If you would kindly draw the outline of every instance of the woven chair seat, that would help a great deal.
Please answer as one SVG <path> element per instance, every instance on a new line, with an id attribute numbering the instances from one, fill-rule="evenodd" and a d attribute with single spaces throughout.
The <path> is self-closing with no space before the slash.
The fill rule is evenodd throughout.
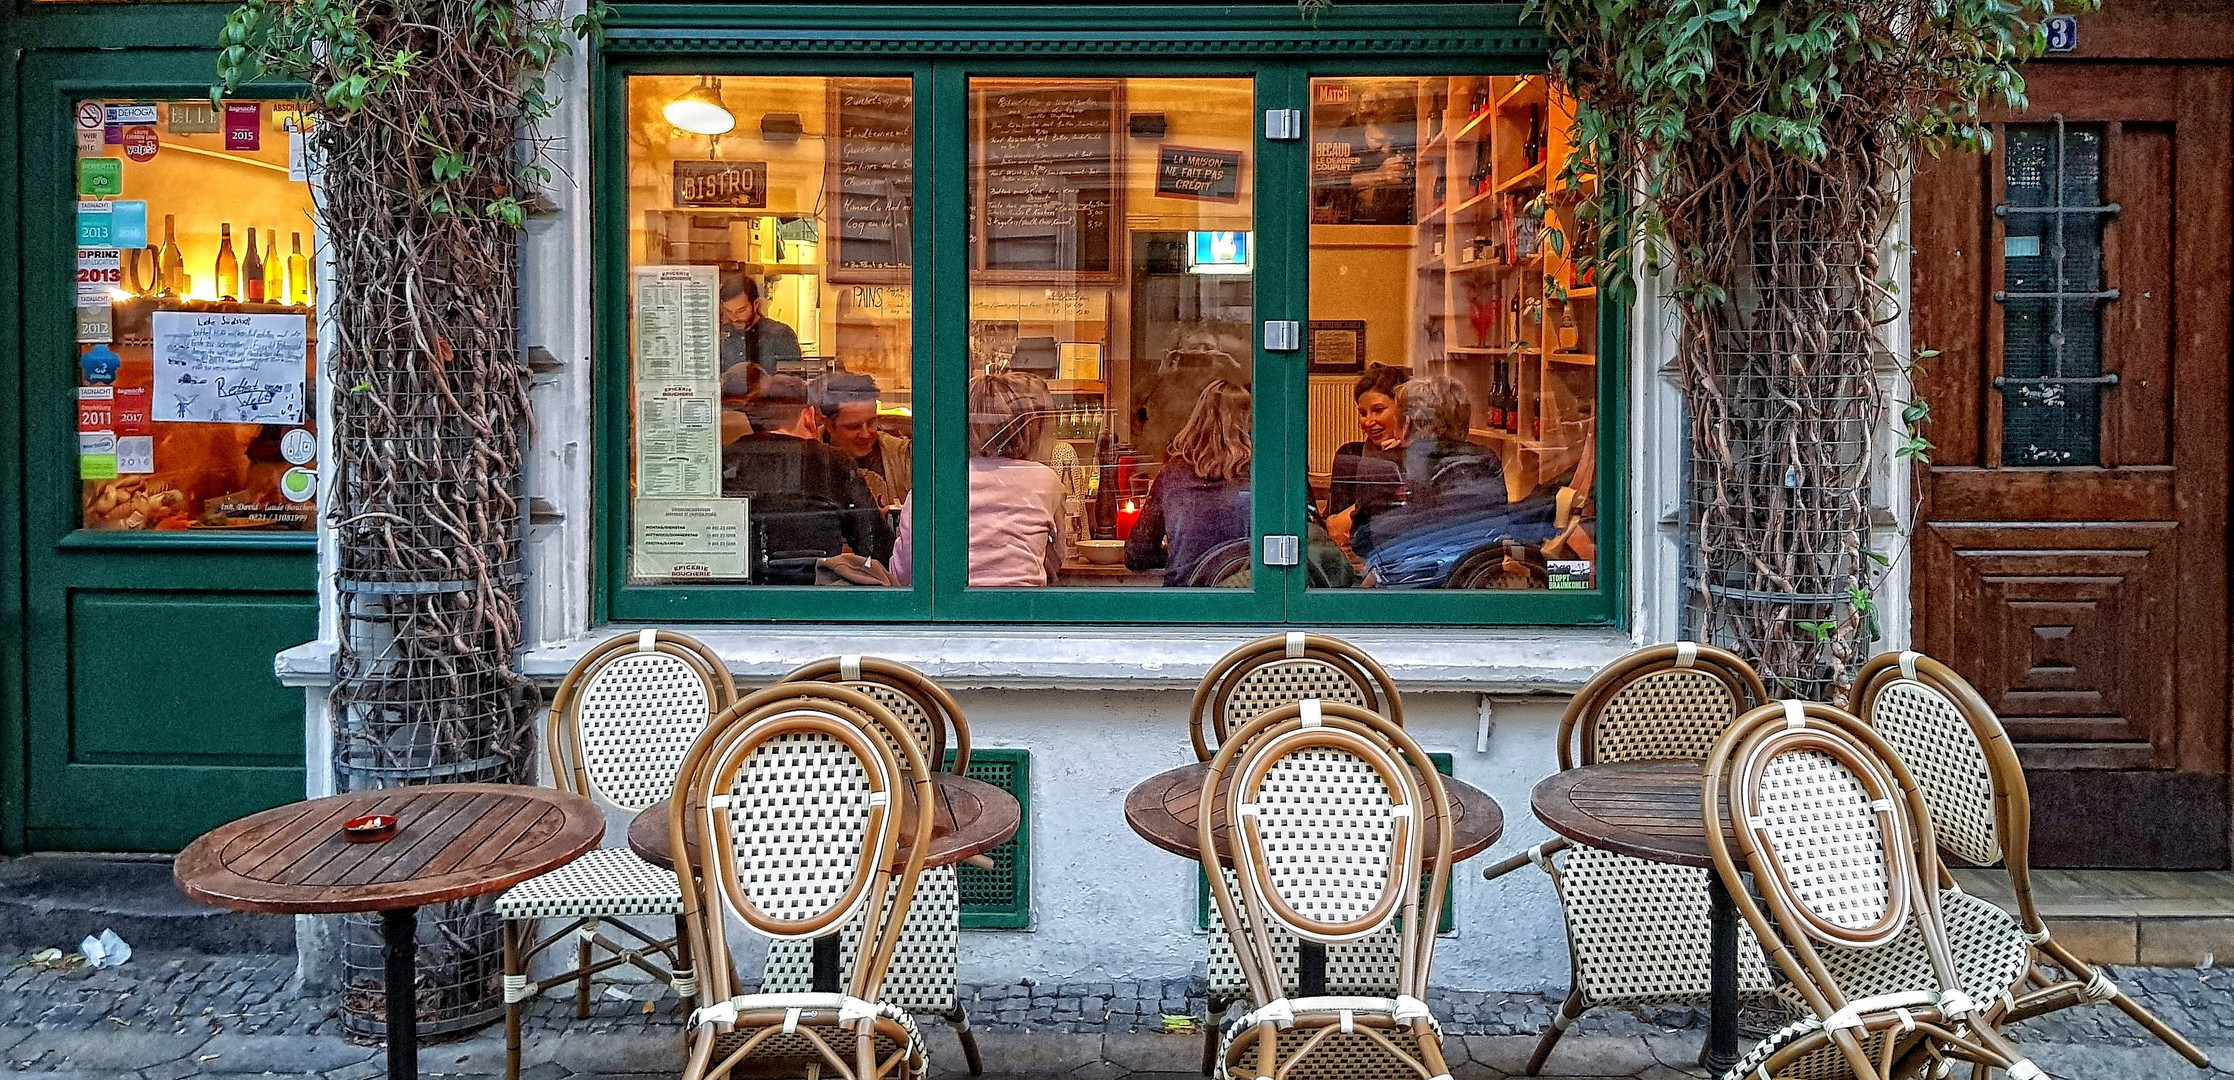
<path id="1" fill-rule="evenodd" d="M 802 1009 L 801 1026 L 832 1028 L 845 995 L 833 993 L 761 993 L 728 999 L 740 1012 L 758 1009 Z M 768 1067 L 782 1067 L 797 1063 L 823 1063 L 821 1052 L 806 1035 L 780 1032 L 759 1045 L 741 1069 L 757 1073 Z M 888 1001 L 877 1001 L 879 1015 L 897 1021 L 909 1035 L 904 1048 L 881 1031 L 873 1040 L 874 1052 L 880 1061 L 905 1048 L 909 1057 L 926 1054 L 917 1023 L 908 1011 Z M 715 1035 L 713 1060 L 722 1060 L 762 1029 L 742 1027 Z M 820 1035 L 850 1063 L 853 1045 L 852 1035 L 821 1030 Z M 921 1076 L 922 1072 L 910 1072 L 910 1076 Z"/>
<path id="2" fill-rule="evenodd" d="M 1414 1066 L 1362 1033 L 1331 1033 L 1313 1054 L 1298 1061 L 1293 1056 L 1323 1028 L 1298 1026 L 1278 1032 L 1279 1056 L 1283 1065 L 1293 1062 L 1282 1074 L 1286 1080 L 1358 1080 L 1362 1078 L 1417 1076 Z M 1215 1079 L 1220 1080 L 1250 1080 L 1265 1073 L 1256 1060 L 1258 1053 L 1253 1047 L 1238 1062 L 1228 1062 L 1236 1040 L 1255 1031 L 1256 1013 L 1236 1013 L 1221 1024 Z M 1331 996 L 1288 999 L 1294 1014 L 1341 1012 L 1392 1016 L 1397 1003 L 1391 998 L 1360 996 Z M 1407 1026 L 1377 1033 L 1408 1054 L 1419 1055 L 1418 1040 Z M 1440 1025 L 1430 1016 L 1429 1025 L 1439 1040 Z"/>
<path id="3" fill-rule="evenodd" d="M 1400 943 L 1393 925 L 1363 940 L 1326 945 L 1325 988 L 1329 994 L 1384 995 L 1396 992 L 1399 975 Z M 1246 1000 L 1250 994 L 1221 913 L 1214 904 L 1209 909 L 1209 959 L 1206 982 L 1212 998 Z M 1276 926 L 1271 932 L 1283 982 L 1294 986 L 1299 976 L 1299 937 Z M 1221 870 L 1230 883 L 1236 882 L 1231 869 Z"/>
<path id="4" fill-rule="evenodd" d="M 1707 1004 L 1711 993 L 1710 955 L 1709 870 L 1654 862 L 1578 844 L 1559 857 L 1558 885 L 1579 986 L 1590 1005 Z M 1773 982 L 1758 939 L 1749 928 L 1739 927 L 1739 988 L 1742 995 L 1770 992 Z"/>
<path id="5" fill-rule="evenodd" d="M 1943 891 L 1941 903 L 1950 952 L 1962 991 L 1983 1008 L 2001 1003 L 2027 973 L 2031 947 L 2016 919 L 1989 901 L 1955 890 Z M 1824 962 L 1851 996 L 1932 985 L 1936 982 L 1919 928 L 1912 925 L 1888 945 L 1870 950 L 1824 949 Z M 1803 1014 L 1808 1011 L 1803 998 L 1790 986 L 1780 986 L 1776 994 Z"/>
<path id="6" fill-rule="evenodd" d="M 917 1016 L 947 1016 L 957 1007 L 959 904 L 956 868 L 948 866 L 923 870 L 879 997 Z M 769 943 L 761 986 L 763 992 L 808 992 L 812 986 L 812 942 L 808 940 L 776 940 Z M 842 932 L 840 966 L 843 971 L 853 967 L 862 935 L 862 917 L 855 917 Z"/>
<path id="7" fill-rule="evenodd" d="M 570 918 L 678 915 L 681 910 L 680 886 L 675 872 L 654 866 L 625 848 L 598 848 L 553 871 L 528 880 L 505 891 L 495 902 L 495 911 L 504 919 Z"/>

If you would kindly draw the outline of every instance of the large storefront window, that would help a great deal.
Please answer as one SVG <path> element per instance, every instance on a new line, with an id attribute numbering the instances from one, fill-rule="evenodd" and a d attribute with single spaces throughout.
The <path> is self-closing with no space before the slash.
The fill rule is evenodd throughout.
<path id="1" fill-rule="evenodd" d="M 1567 167 L 1568 106 L 1541 76 L 1394 73 L 1291 81 L 1262 72 L 1140 74 L 1114 62 L 1063 77 L 1004 71 L 991 61 L 933 91 L 931 66 L 879 75 L 621 74 L 626 188 L 624 350 L 624 440 L 604 444 L 625 467 L 625 507 L 608 525 L 630 617 L 988 618 L 1181 621 L 1548 621 L 1608 612 L 1595 535 L 1601 338 L 1595 286 L 1573 261 L 1574 209 L 1591 181 Z M 841 605 L 728 586 L 875 590 Z M 1047 589 L 1098 597 L 1077 603 L 1029 599 Z"/>
<path id="2" fill-rule="evenodd" d="M 311 278 L 312 206 L 302 153 L 302 113 L 277 102 L 90 100 L 76 102 L 78 455 L 83 529 L 105 531 L 312 531 L 316 522 L 315 327 Z"/>

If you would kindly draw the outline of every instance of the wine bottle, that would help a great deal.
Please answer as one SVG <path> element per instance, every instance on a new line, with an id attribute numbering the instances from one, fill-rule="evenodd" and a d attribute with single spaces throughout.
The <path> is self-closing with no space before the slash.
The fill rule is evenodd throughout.
<path id="1" fill-rule="evenodd" d="M 1545 144 L 1544 111 L 1542 105 L 1530 105 L 1528 112 L 1529 124 L 1526 137 L 1522 147 L 1522 153 L 1525 165 L 1532 167 L 1541 162 Z"/>
<path id="2" fill-rule="evenodd" d="M 1502 391 L 1504 376 L 1503 364 L 1497 363 L 1493 370 L 1491 383 L 1485 401 L 1485 420 L 1489 430 L 1502 430 L 1504 415 Z"/>
<path id="3" fill-rule="evenodd" d="M 263 266 L 264 270 L 263 296 L 266 302 L 277 304 L 285 302 L 285 285 L 282 266 L 282 257 L 278 250 L 277 229 L 267 229 Z"/>
<path id="4" fill-rule="evenodd" d="M 175 215 L 166 214 L 164 220 L 164 242 L 161 250 L 159 278 L 159 287 L 161 292 L 168 295 L 183 297 L 190 293 L 190 283 L 185 270 L 182 254 L 176 242 L 175 233 Z"/>
<path id="5" fill-rule="evenodd" d="M 292 232 L 291 237 L 291 250 L 286 259 L 287 299 L 290 304 L 300 306 L 309 304 L 309 268 L 301 247 L 301 237 L 299 232 Z"/>
<path id="6" fill-rule="evenodd" d="M 221 223 L 221 245 L 216 259 L 215 268 L 218 296 L 225 300 L 237 300 L 240 296 L 240 271 L 239 262 L 232 245 L 230 222 Z"/>
<path id="7" fill-rule="evenodd" d="M 265 299 L 264 288 L 264 262 L 259 250 L 256 227 L 250 227 L 247 231 L 247 244 L 246 257 L 241 266 L 243 294 L 242 298 L 251 302 L 261 302 Z"/>

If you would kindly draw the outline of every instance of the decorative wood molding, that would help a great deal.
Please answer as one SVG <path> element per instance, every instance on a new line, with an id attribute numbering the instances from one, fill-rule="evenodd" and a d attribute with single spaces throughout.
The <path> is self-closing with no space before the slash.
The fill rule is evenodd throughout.
<path id="1" fill-rule="evenodd" d="M 1551 42 L 1540 30 L 1524 27 L 1405 34 L 1343 33 L 1218 33 L 1189 36 L 1136 34 L 1108 35 L 967 32 L 941 36 L 935 33 L 767 31 L 620 27 L 607 31 L 607 53 L 657 54 L 804 54 L 834 56 L 1258 56 L 1279 55 L 1537 59 L 1547 52 Z"/>

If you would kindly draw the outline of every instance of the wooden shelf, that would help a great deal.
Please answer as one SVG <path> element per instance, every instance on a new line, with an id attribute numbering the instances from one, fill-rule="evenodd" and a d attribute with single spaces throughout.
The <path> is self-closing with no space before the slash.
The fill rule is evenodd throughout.
<path id="1" fill-rule="evenodd" d="M 1470 428 L 1470 436 L 1478 440 L 1486 440 L 1499 443 L 1511 443 L 1517 441 L 1517 436 L 1500 429 Z"/>
<path id="2" fill-rule="evenodd" d="M 1597 357 L 1593 354 L 1574 352 L 1552 352 L 1545 354 L 1545 359 L 1550 362 L 1578 366 L 1595 366 Z"/>
<path id="3" fill-rule="evenodd" d="M 1494 109 L 1486 109 L 1468 118 L 1457 130 L 1451 130 L 1446 126 L 1446 137 L 1443 141 L 1452 146 L 1462 140 L 1470 138 L 1494 113 Z"/>
<path id="4" fill-rule="evenodd" d="M 1499 357 L 1508 355 L 1516 351 L 1510 347 L 1458 346 L 1445 346 L 1445 352 L 1476 356 L 1484 356 Z"/>
<path id="5" fill-rule="evenodd" d="M 1084 393 L 1101 394 L 1106 392 L 1106 383 L 1101 380 L 1057 380 L 1048 380 L 1047 384 L 1051 393 L 1064 393 L 1079 394 Z"/>
<path id="6" fill-rule="evenodd" d="M 1453 273 L 1468 273 L 1503 268 L 1507 265 L 1495 259 L 1485 259 L 1452 265 L 1449 269 Z"/>
<path id="7" fill-rule="evenodd" d="M 1464 213 L 1491 200 L 1497 194 L 1497 190 L 1493 189 L 1473 196 L 1456 205 L 1450 212 L 1452 216 Z"/>
<path id="8" fill-rule="evenodd" d="M 1545 169 L 1543 161 L 1536 164 L 1494 186 L 1492 193 L 1502 193 L 1529 186 L 1541 187 Z"/>
<path id="9" fill-rule="evenodd" d="M 1514 111 L 1531 104 L 1546 104 L 1546 93 L 1543 80 L 1540 76 L 1523 76 L 1514 87 L 1496 100 L 1493 107 L 1498 112 Z"/>
<path id="10" fill-rule="evenodd" d="M 1587 300 L 1596 300 L 1598 293 L 1597 286 L 1582 286 L 1567 290 L 1567 299 L 1572 301 Z"/>

